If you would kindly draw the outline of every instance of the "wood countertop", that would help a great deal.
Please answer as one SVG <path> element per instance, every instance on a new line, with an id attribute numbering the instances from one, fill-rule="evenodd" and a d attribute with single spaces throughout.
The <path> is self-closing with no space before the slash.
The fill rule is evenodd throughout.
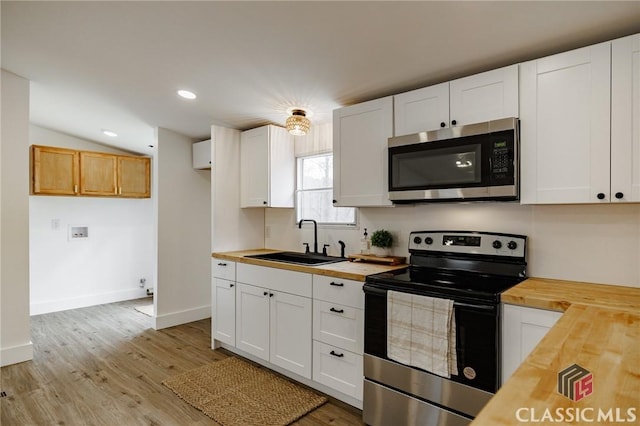
<path id="1" fill-rule="evenodd" d="M 572 305 L 577 304 L 610 308 L 629 311 L 633 313 L 640 313 L 640 288 L 579 282 L 534 278 L 530 278 L 502 293 L 501 301 L 505 303 L 564 312 Z"/>
<path id="2" fill-rule="evenodd" d="M 561 311 L 565 313 L 473 421 L 473 426 L 508 426 L 520 424 L 537 424 L 541 425 L 562 424 L 618 424 L 616 420 L 625 424 L 640 424 L 640 289 L 636 288 L 531 278 L 502 294 L 502 302 L 530 307 Z M 593 393 L 578 401 L 574 401 L 558 393 L 558 373 L 574 364 L 578 364 L 592 374 Z M 601 411 L 605 417 L 598 419 Z"/>
<path id="3" fill-rule="evenodd" d="M 409 265 L 398 265 L 392 266 L 380 264 L 344 261 L 330 264 L 315 266 L 293 264 L 252 258 L 244 257 L 249 255 L 279 252 L 284 250 L 264 249 L 254 249 L 252 250 L 247 250 L 227 252 L 216 252 L 212 253 L 212 257 L 237 262 L 302 272 L 358 281 L 365 281 L 366 276 L 405 268 Z"/>

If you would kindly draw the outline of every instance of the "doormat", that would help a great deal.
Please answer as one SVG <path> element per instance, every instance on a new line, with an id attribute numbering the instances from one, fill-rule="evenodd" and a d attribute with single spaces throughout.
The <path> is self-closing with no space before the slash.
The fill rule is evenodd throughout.
<path id="1" fill-rule="evenodd" d="M 293 422 L 326 402 L 327 398 L 280 377 L 264 368 L 257 367 L 238 358 L 230 357 L 166 379 L 162 383 L 186 402 L 224 426 L 284 426 Z"/>

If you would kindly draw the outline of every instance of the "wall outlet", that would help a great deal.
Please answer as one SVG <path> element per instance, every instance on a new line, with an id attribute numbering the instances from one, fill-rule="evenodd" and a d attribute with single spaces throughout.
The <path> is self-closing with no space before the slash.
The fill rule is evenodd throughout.
<path id="1" fill-rule="evenodd" d="M 146 280 L 146 278 L 140 278 L 139 282 L 139 286 L 142 288 L 146 287 L 145 286 Z"/>

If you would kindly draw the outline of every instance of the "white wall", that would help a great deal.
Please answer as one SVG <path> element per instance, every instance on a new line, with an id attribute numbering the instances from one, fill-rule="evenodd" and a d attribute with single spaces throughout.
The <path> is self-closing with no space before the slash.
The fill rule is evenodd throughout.
<path id="1" fill-rule="evenodd" d="M 154 206 L 152 199 L 126 199 L 91 197 L 73 197 L 31 196 L 29 201 L 30 239 L 30 295 L 31 315 L 138 298 L 146 296 L 146 289 L 140 287 L 139 279 L 146 278 L 146 287 L 153 287 L 155 272 L 155 248 L 153 235 L 155 226 L 153 210 Z M 29 138 L 32 144 L 115 153 L 124 153 L 118 150 L 40 127 L 31 125 Z M 68 240 L 68 227 L 74 225 L 89 226 L 89 238 L 85 240 Z M 53 220 L 58 221 L 58 227 L 54 229 Z"/>
<path id="2" fill-rule="evenodd" d="M 207 170 L 194 170 L 192 166 L 192 142 L 189 138 L 166 129 L 160 128 L 156 130 L 156 150 L 154 173 L 154 181 L 157 194 L 157 232 L 158 250 L 157 283 L 154 301 L 156 315 L 154 319 L 154 327 L 158 329 L 210 317 L 211 235 L 211 172 Z"/>
<path id="3" fill-rule="evenodd" d="M 520 234 L 528 236 L 528 276 L 640 287 L 640 204 L 582 205 L 551 205 L 529 206 L 511 202 L 477 202 L 473 203 L 446 203 L 359 209 L 359 225 L 357 229 L 320 228 L 318 234 L 318 245 L 330 244 L 329 253 L 339 255 L 338 239 L 346 242 L 346 254 L 359 253 L 359 244 L 364 228 L 368 228 L 369 236 L 376 229 L 384 228 L 391 231 L 395 238 L 393 254 L 408 257 L 408 232 L 422 230 L 471 230 Z M 313 242 L 313 231 L 311 227 L 296 228 L 294 209 L 265 209 L 265 247 L 301 251 L 303 242 Z M 332 133 L 323 126 L 313 130 L 316 136 L 296 137 L 296 155 L 331 150 Z"/>
<path id="4" fill-rule="evenodd" d="M 1 231 L 0 250 L 2 254 L 0 273 L 0 366 L 7 365 L 28 360 L 33 358 L 33 350 L 30 337 L 29 302 L 29 243 L 28 239 L 29 191 L 29 81 L 6 71 L 2 70 L 0 82 L 1 104 L 1 131 L 0 152 L 1 166 L 0 191 Z"/>
<path id="5" fill-rule="evenodd" d="M 240 208 L 240 131 L 213 125 L 211 129 L 212 141 L 212 183 L 211 187 L 213 204 L 212 208 L 212 239 L 211 252 L 217 252 L 239 250 L 251 247 L 262 247 L 264 243 L 264 208 Z"/>

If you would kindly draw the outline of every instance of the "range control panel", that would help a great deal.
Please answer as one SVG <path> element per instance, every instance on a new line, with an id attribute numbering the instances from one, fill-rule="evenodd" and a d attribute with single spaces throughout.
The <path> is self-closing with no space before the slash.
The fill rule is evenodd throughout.
<path id="1" fill-rule="evenodd" d="M 415 231 L 410 233 L 409 248 L 410 251 L 429 251 L 453 253 L 476 254 L 494 256 L 504 256 L 525 258 L 526 236 L 509 234 L 482 232 L 456 231 Z"/>

